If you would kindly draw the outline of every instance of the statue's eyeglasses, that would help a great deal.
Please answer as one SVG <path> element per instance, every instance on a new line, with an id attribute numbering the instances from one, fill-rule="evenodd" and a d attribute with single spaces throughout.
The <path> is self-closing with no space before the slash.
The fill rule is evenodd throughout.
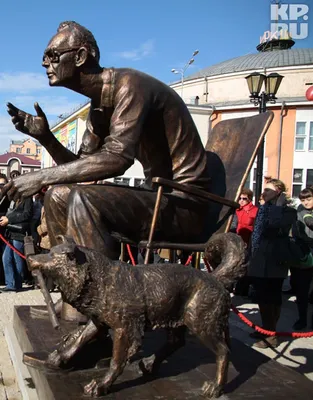
<path id="1" fill-rule="evenodd" d="M 43 62 L 59 63 L 60 59 L 60 56 L 66 53 L 78 50 L 81 47 L 74 47 L 70 48 L 60 49 L 51 48 L 45 51 L 43 58 Z"/>

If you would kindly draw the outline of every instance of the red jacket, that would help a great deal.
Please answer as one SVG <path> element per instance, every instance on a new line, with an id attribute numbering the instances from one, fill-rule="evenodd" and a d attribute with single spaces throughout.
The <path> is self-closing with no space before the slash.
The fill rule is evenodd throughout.
<path id="1" fill-rule="evenodd" d="M 250 239 L 253 229 L 255 219 L 258 211 L 258 207 L 254 205 L 253 205 L 251 201 L 250 203 L 236 210 L 237 222 L 236 234 L 240 235 L 247 245 L 249 244 Z"/>

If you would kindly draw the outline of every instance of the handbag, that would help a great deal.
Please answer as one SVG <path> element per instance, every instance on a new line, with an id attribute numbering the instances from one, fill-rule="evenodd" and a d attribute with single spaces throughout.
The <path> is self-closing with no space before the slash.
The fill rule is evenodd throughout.
<path id="1" fill-rule="evenodd" d="M 298 265 L 299 266 L 294 266 L 299 268 L 302 269 L 312 268 L 313 266 L 313 256 L 311 252 L 310 253 L 306 255 L 303 259 L 301 259 Z"/>
<path id="2" fill-rule="evenodd" d="M 311 250 L 307 244 L 302 242 L 300 242 L 292 238 L 289 238 L 288 249 L 288 251 L 290 255 L 290 259 L 288 263 L 290 267 L 302 269 L 306 269 L 311 268 L 313 267 L 313 256 Z"/>

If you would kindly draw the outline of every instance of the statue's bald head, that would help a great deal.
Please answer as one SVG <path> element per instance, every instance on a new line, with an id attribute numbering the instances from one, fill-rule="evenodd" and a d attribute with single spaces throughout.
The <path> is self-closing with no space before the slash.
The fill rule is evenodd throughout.
<path id="1" fill-rule="evenodd" d="M 65 21 L 60 23 L 57 32 L 60 33 L 64 33 L 68 34 L 69 46 L 84 46 L 97 63 L 99 63 L 100 57 L 100 52 L 96 41 L 92 33 L 87 29 L 74 21 Z"/>

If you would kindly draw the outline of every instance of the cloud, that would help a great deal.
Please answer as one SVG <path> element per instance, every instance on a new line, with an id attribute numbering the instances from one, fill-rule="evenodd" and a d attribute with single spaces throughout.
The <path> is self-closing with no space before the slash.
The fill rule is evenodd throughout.
<path id="1" fill-rule="evenodd" d="M 124 51 L 116 53 L 117 56 L 126 59 L 134 61 L 140 60 L 145 57 L 150 56 L 154 51 L 154 40 L 147 40 L 147 41 L 143 43 L 137 48 L 132 50 Z"/>
<path id="2" fill-rule="evenodd" d="M 48 90 L 49 86 L 47 78 L 43 75 L 38 74 L 29 72 L 19 72 L 15 73 L 0 73 L 0 92 L 13 92 L 26 93 L 39 90 Z"/>

